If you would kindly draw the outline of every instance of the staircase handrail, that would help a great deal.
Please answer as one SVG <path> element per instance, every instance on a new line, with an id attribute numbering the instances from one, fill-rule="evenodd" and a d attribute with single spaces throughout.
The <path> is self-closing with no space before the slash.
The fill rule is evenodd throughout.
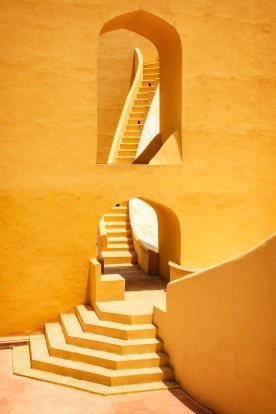
<path id="1" fill-rule="evenodd" d="M 136 70 L 136 74 L 126 100 L 124 106 L 119 122 L 117 127 L 112 145 L 108 159 L 108 163 L 116 163 L 116 158 L 121 140 L 124 130 L 129 118 L 130 113 L 134 104 L 135 99 L 142 82 L 143 78 L 143 57 L 141 52 L 138 47 L 134 49 L 135 53 L 134 55 Z"/>

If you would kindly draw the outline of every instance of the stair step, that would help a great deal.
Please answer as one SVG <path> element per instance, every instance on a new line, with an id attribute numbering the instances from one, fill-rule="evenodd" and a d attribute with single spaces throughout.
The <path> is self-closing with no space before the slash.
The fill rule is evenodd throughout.
<path id="1" fill-rule="evenodd" d="M 143 384 L 136 384 L 117 386 L 112 387 L 98 384 L 96 383 L 80 380 L 71 377 L 59 375 L 54 373 L 46 372 L 31 368 L 30 363 L 30 355 L 29 346 L 13 347 L 13 358 L 14 374 L 30 378 L 32 378 L 81 390 L 104 396 L 130 393 L 174 389 L 179 388 L 179 384 L 174 381 L 166 381 L 154 382 Z"/>
<path id="2" fill-rule="evenodd" d="M 143 76 L 143 81 L 154 82 L 156 78 L 159 78 L 159 72 L 155 72 L 157 71 L 150 73 L 144 73 Z"/>
<path id="3" fill-rule="evenodd" d="M 111 222 L 120 221 L 124 220 L 129 221 L 129 214 L 127 213 L 108 213 L 104 215 L 104 218 L 105 222 Z"/>
<path id="4" fill-rule="evenodd" d="M 86 348 L 94 349 L 121 355 L 136 354 L 159 352 L 163 350 L 163 344 L 160 339 L 156 338 L 130 339 L 128 340 L 110 337 L 108 336 L 95 334 L 87 332 L 83 332 L 82 328 L 75 314 L 69 314 L 67 315 L 60 315 L 60 323 L 67 343 L 70 344 Z"/>
<path id="5" fill-rule="evenodd" d="M 129 244 L 125 243 L 121 244 L 113 244 L 107 243 L 107 250 L 105 251 L 119 251 L 117 250 L 124 251 L 133 251 L 134 249 L 134 248 L 133 244 Z"/>
<path id="6" fill-rule="evenodd" d="M 133 158 L 134 159 L 136 155 L 137 150 L 125 149 L 119 149 L 118 154 L 119 157 L 127 157 L 129 156 Z"/>
<path id="7" fill-rule="evenodd" d="M 124 221 L 126 222 L 117 221 L 113 222 L 109 221 L 111 222 L 105 222 L 106 232 L 108 233 L 111 229 L 116 228 L 124 228 L 126 230 L 131 230 L 130 223 L 129 221 Z"/>
<path id="8" fill-rule="evenodd" d="M 75 345 L 67 344 L 60 325 L 59 323 L 51 323 L 45 325 L 45 334 L 49 355 L 65 359 L 69 359 L 103 367 L 105 368 L 121 370 L 128 369 L 135 369 L 151 367 L 165 366 L 169 364 L 169 356 L 163 352 L 142 354 L 120 355 L 107 352 L 101 350 L 97 350 L 80 347 Z"/>
<path id="9" fill-rule="evenodd" d="M 132 231 L 130 227 L 129 228 L 125 227 L 119 227 L 117 228 L 107 228 L 106 231 L 108 237 L 125 237 L 130 236 L 132 235 Z"/>
<path id="10" fill-rule="evenodd" d="M 140 99 L 136 98 L 134 101 L 134 105 L 143 106 L 141 105 L 146 105 L 148 102 L 148 98 Z"/>
<path id="11" fill-rule="evenodd" d="M 125 212 L 123 213 L 128 213 L 129 209 L 128 205 L 117 205 L 119 206 L 115 206 L 111 207 L 110 211 L 108 212 L 113 213 L 121 213 Z"/>
<path id="12" fill-rule="evenodd" d="M 138 137 L 134 136 L 134 137 L 129 136 L 131 137 L 122 137 L 122 143 L 126 144 L 128 143 L 132 143 L 138 145 L 139 143 L 140 137 L 136 136 Z"/>
<path id="13" fill-rule="evenodd" d="M 137 99 L 144 99 L 148 100 L 148 92 L 144 91 L 139 91 L 137 95 Z"/>
<path id="14" fill-rule="evenodd" d="M 111 308 L 109 303 L 103 302 L 98 302 L 94 304 L 95 311 L 99 317 L 103 321 L 110 321 L 122 324 L 132 325 L 145 324 L 152 324 L 152 311 L 143 311 L 135 309 L 129 312 L 129 307 L 125 308 L 125 301 L 117 301 L 116 304 L 113 301 L 113 305 Z M 116 308 L 116 312 L 114 312 L 114 304 Z"/>
<path id="15" fill-rule="evenodd" d="M 146 382 L 153 382 L 173 379 L 174 375 L 174 371 L 169 367 L 158 367 L 134 369 L 114 370 L 78 361 L 74 361 L 52 356 L 49 355 L 45 337 L 44 335 L 31 335 L 30 340 L 32 359 L 32 368 L 53 372 L 57 374 L 65 375 L 82 380 L 94 382 L 109 386 L 123 385 Z"/>
<path id="16" fill-rule="evenodd" d="M 128 121 L 128 125 L 144 126 L 144 121 L 146 120 L 139 118 L 138 119 L 136 114 L 136 117 L 130 118 Z M 149 98 L 147 97 L 146 97 L 147 99 Z M 144 94 L 147 95 L 149 94 Z"/>
<path id="17" fill-rule="evenodd" d="M 140 106 L 138 105 L 134 105 L 132 108 L 132 113 L 144 113 L 144 105 Z"/>
<path id="18" fill-rule="evenodd" d="M 143 72 L 143 79 L 146 77 L 144 76 L 149 74 L 155 76 L 153 77 L 158 77 L 160 76 L 160 72 L 158 67 L 144 67 Z"/>
<path id="19" fill-rule="evenodd" d="M 130 119 L 142 120 L 141 121 L 141 122 L 145 122 L 143 121 L 145 120 L 144 113 L 130 112 Z M 147 92 L 147 89 L 151 90 L 149 89 L 151 88 L 144 88 L 142 89 L 146 91 L 144 92 Z"/>
<path id="20" fill-rule="evenodd" d="M 132 124 L 128 124 L 124 127 L 126 128 L 125 131 L 140 131 L 142 130 L 142 126 L 140 124 L 130 125 Z M 149 102 L 145 102 L 146 105 Z"/>
<path id="21" fill-rule="evenodd" d="M 119 163 L 128 164 L 133 162 L 135 158 L 134 157 L 130 157 L 124 156 L 126 157 L 120 156 L 118 156 L 117 159 L 117 163 Z"/>
<path id="22" fill-rule="evenodd" d="M 145 63 L 143 64 L 144 68 L 155 68 L 159 69 L 160 65 L 159 61 L 155 61 L 157 62 Z"/>
<path id="23" fill-rule="evenodd" d="M 126 143 L 122 142 L 120 146 L 121 150 L 135 150 L 133 151 L 137 152 L 138 144 L 139 146 L 138 141 L 135 143 Z"/>
<path id="24" fill-rule="evenodd" d="M 129 205 L 129 204 L 128 200 L 124 201 L 123 201 L 119 203 L 118 204 L 118 205 L 124 207 L 128 207 Z M 117 204 L 114 206 L 112 207 L 117 207 Z"/>
<path id="25" fill-rule="evenodd" d="M 151 83 L 151 87 L 154 88 L 156 88 L 158 84 L 159 82 L 160 84 L 160 79 L 159 77 L 152 80 L 152 79 L 143 80 L 142 83 L 142 87 L 147 86 L 149 86 L 149 83 Z"/>
<path id="26" fill-rule="evenodd" d="M 84 332 L 95 333 L 101 335 L 110 336 L 122 339 L 134 339 L 151 338 L 155 338 L 157 334 L 157 330 L 156 326 L 151 323 L 146 324 L 142 324 L 128 325 L 110 321 L 104 321 L 99 318 L 94 310 L 90 306 L 84 305 L 77 305 L 76 308 L 76 314 Z"/>
<path id="27" fill-rule="evenodd" d="M 101 254 L 105 264 L 111 264 L 130 263 L 137 263 L 137 255 L 135 251 L 102 251 Z"/>
<path id="28" fill-rule="evenodd" d="M 148 94 L 150 92 L 154 92 L 155 90 L 155 89 L 154 85 L 150 86 L 149 87 L 148 83 L 147 81 L 147 86 L 141 86 L 139 90 L 139 94 L 140 92 L 142 93 L 146 93 Z"/>
<path id="29" fill-rule="evenodd" d="M 117 244 L 118 242 L 118 244 L 123 243 L 127 243 L 132 244 L 133 242 L 133 241 L 132 237 L 112 237 L 108 236 L 107 239 L 107 243 Z"/>
<path id="30" fill-rule="evenodd" d="M 141 131 L 137 131 L 125 130 L 124 133 L 124 137 L 140 137 L 141 133 Z"/>

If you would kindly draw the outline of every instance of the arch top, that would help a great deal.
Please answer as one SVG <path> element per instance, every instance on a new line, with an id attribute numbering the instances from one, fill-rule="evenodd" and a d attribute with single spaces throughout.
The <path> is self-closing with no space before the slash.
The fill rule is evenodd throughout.
<path id="1" fill-rule="evenodd" d="M 129 12 L 115 17 L 105 23 L 99 35 L 115 30 L 124 29 L 132 31 L 147 38 L 154 43 L 156 47 L 173 45 L 177 46 L 178 51 L 181 44 L 180 36 L 174 27 L 166 21 L 157 16 L 142 10 L 136 10 L 138 11 Z"/>

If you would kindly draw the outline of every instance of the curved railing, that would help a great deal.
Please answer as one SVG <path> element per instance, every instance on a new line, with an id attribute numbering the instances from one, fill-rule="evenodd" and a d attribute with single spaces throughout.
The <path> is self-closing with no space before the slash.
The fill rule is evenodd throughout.
<path id="1" fill-rule="evenodd" d="M 143 79 L 143 57 L 139 48 L 135 48 L 135 60 L 136 72 L 135 77 L 129 92 L 121 115 L 115 134 L 113 142 L 110 153 L 108 159 L 108 163 L 115 163 L 118 151 L 124 130 L 129 118 L 129 115 L 134 104 L 134 100 L 136 99 L 136 96 Z"/>

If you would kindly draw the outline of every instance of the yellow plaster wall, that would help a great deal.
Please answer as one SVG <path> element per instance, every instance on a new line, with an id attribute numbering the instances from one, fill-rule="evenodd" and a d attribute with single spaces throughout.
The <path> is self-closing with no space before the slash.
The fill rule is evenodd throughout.
<path id="1" fill-rule="evenodd" d="M 171 282 L 167 287 L 167 311 L 163 316 L 157 313 L 159 334 L 165 342 L 166 350 L 170 355 L 170 360 L 182 387 L 198 401 L 216 412 L 223 414 L 250 414 L 255 413 L 270 414 L 276 411 L 276 368 L 275 353 L 276 345 L 275 322 L 276 306 L 275 302 L 276 290 L 275 270 L 276 266 L 276 237 L 275 235 L 250 251 L 205 271 Z"/>
<path id="2" fill-rule="evenodd" d="M 0 187 L 1 228 L 0 289 L 0 335 L 24 334 L 41 328 L 45 321 L 57 319 L 59 313 L 71 310 L 74 305 L 87 299 L 89 259 L 95 255 L 98 223 L 103 214 L 118 201 L 141 197 L 160 207 L 162 243 L 164 254 L 161 260 L 161 274 L 168 275 L 168 259 L 192 267 L 205 267 L 219 262 L 252 246 L 272 233 L 275 222 L 275 70 L 275 2 L 245 1 L 171 1 L 139 0 L 113 2 L 109 0 L 79 1 L 49 0 L 40 2 L 13 0 L 0 5 L 0 106 L 0 136 L 1 140 Z M 168 62 L 166 56 L 170 46 L 165 41 L 161 56 L 161 73 L 165 97 L 162 108 L 165 134 L 169 135 L 179 128 L 183 156 L 182 165 L 97 165 L 97 58 L 99 34 L 107 22 L 119 15 L 138 10 L 155 15 L 167 22 L 179 33 L 183 52 L 181 56 L 171 49 Z M 147 26 L 147 34 L 161 47 L 162 38 Z M 175 225 L 166 226 L 168 216 Z M 177 72 L 182 60 L 182 74 Z"/>

